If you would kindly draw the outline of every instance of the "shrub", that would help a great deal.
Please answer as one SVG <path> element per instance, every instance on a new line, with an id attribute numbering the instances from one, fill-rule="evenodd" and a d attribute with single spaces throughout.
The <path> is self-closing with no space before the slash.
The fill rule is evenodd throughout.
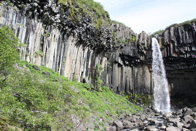
<path id="1" fill-rule="evenodd" d="M 103 82 L 101 78 L 101 73 L 103 70 L 102 66 L 98 64 L 94 67 L 94 86 L 97 91 L 98 91 L 102 90 L 99 88 L 102 87 Z"/>
<path id="2" fill-rule="evenodd" d="M 99 29 L 104 25 L 108 25 L 110 23 L 109 16 L 108 12 L 107 12 L 104 10 L 102 5 L 98 3 L 93 1 L 94 0 L 58 0 L 58 2 L 59 4 L 68 5 L 69 17 L 72 20 L 76 20 L 76 21 L 80 20 L 80 18 L 84 15 L 85 15 L 90 18 L 91 18 L 91 21 L 95 28 Z"/>
<path id="3" fill-rule="evenodd" d="M 1 82 L 1 83 L 5 81 L 6 80 L 9 73 L 10 72 L 12 71 L 13 67 L 13 66 L 19 58 L 19 55 L 16 49 L 16 45 L 19 45 L 19 41 L 18 40 L 15 36 L 14 34 L 9 28 L 5 27 L 0 27 L 0 75 L 3 75 L 4 77 L 4 78 Z"/>
<path id="4" fill-rule="evenodd" d="M 159 30 L 155 32 L 154 31 L 153 35 L 160 34 L 161 34 L 166 30 Z"/>

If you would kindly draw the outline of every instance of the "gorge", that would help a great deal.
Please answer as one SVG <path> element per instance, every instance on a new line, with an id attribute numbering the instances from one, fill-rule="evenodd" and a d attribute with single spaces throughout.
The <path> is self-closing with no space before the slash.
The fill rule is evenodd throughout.
<path id="1" fill-rule="evenodd" d="M 151 42 L 151 36 L 149 36 L 144 32 L 138 35 L 137 35 L 129 28 L 121 24 L 112 24 L 111 28 L 101 29 L 102 31 L 101 36 L 96 36 L 93 32 L 97 29 L 89 26 L 87 18 L 78 25 L 70 25 L 69 20 L 65 26 L 64 24 L 66 19 L 60 11 L 60 7 L 56 2 L 52 0 L 40 2 L 36 1 L 33 3 L 30 1 L 24 1 L 12 1 L 16 7 L 7 5 L 3 3 L 0 9 L 1 11 L 0 24 L 10 27 L 14 30 L 16 35 L 25 45 L 23 45 L 19 48 L 21 59 L 37 65 L 43 65 L 52 69 L 70 79 L 75 79 L 78 81 L 85 81 L 90 83 L 94 83 L 93 78 L 93 67 L 96 65 L 101 65 L 104 70 L 101 74 L 102 79 L 105 85 L 109 86 L 115 92 L 119 94 L 152 94 L 152 89 L 151 62 L 152 61 Z M 195 80 L 196 76 L 195 69 L 195 55 L 196 50 L 195 39 L 195 33 L 196 25 L 194 21 L 187 24 L 175 25 L 169 27 L 162 33 L 155 35 L 160 43 L 166 67 L 169 84 L 171 91 L 171 97 L 178 98 L 182 95 L 185 95 L 188 100 L 194 103 L 195 96 Z M 40 14 L 35 14 L 34 9 L 42 11 Z M 45 23 L 50 20 L 52 24 Z M 123 44 L 123 40 L 125 42 L 127 39 L 127 44 Z M 128 41 L 129 37 L 133 40 Z M 51 17 L 44 18 L 49 15 Z M 115 34 L 114 38 L 111 34 Z"/>
<path id="2" fill-rule="evenodd" d="M 144 103 L 149 107 L 151 103 L 153 91 L 153 81 L 156 82 L 153 77 L 153 71 L 152 66 L 153 60 L 152 43 L 154 42 L 151 37 L 155 37 L 159 42 L 164 64 L 165 64 L 166 74 L 168 81 L 169 89 L 171 97 L 171 104 L 179 108 L 186 106 L 192 107 L 196 106 L 196 20 L 189 21 L 179 24 L 175 24 L 168 27 L 163 31 L 150 35 L 144 32 L 137 34 L 130 28 L 118 22 L 111 21 L 106 11 L 99 12 L 95 9 L 92 9 L 82 3 L 81 5 L 73 2 L 58 0 L 10 0 L 9 2 L 3 1 L 0 2 L 0 26 L 7 26 L 12 29 L 21 42 L 17 48 L 20 54 L 20 59 L 32 64 L 39 66 L 44 66 L 49 68 L 71 80 L 89 84 L 91 89 L 95 87 L 100 83 L 96 81 L 101 80 L 101 84 L 107 86 L 113 91 L 118 94 L 127 96 L 136 103 Z M 167 106 L 166 110 L 168 111 L 171 107 Z M 168 105 L 168 96 L 166 96 Z M 162 84 L 168 84 L 163 82 Z M 182 111 L 184 114 L 186 111 Z"/>

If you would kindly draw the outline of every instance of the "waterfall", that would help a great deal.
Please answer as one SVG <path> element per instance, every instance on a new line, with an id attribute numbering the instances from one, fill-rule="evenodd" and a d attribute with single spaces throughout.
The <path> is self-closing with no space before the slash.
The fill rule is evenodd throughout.
<path id="1" fill-rule="evenodd" d="M 159 44 L 156 38 L 152 38 L 152 48 L 153 52 L 152 54 L 153 58 L 152 69 L 153 84 L 154 92 L 153 97 L 154 95 L 154 108 L 156 111 L 165 113 L 166 112 L 170 112 L 170 99 L 168 86 L 168 82 L 166 76 L 165 69 L 163 61 L 162 55 Z"/>

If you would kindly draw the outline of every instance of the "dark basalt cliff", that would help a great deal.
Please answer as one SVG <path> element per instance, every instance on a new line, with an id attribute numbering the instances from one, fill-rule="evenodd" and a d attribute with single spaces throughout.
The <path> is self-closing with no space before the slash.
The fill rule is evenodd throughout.
<path id="1" fill-rule="evenodd" d="M 15 32 L 16 36 L 20 39 L 22 43 L 18 49 L 20 52 L 21 59 L 37 65 L 43 65 L 52 69 L 70 79 L 74 79 L 78 81 L 94 84 L 95 69 L 94 71 L 95 65 L 101 65 L 103 69 L 101 76 L 104 83 L 117 93 L 122 94 L 134 94 L 132 93 L 148 94 L 152 93 L 151 62 L 152 58 L 151 41 L 152 36 L 150 36 L 143 32 L 138 35 L 134 33 L 131 29 L 122 24 L 112 22 L 107 14 L 99 16 L 103 21 L 99 22 L 95 22 L 95 18 L 89 16 L 81 11 L 77 16 L 78 20 L 71 18 L 73 11 L 70 11 L 71 6 L 69 3 L 61 4 L 54 0 L 33 1 L 29 0 L 11 0 L 11 3 L 2 2 L 0 8 L 0 25 L 5 25 L 11 27 Z M 190 24 L 178 25 L 174 25 L 166 29 L 163 33 L 155 35 L 161 45 L 165 63 L 166 64 L 167 74 L 171 90 L 172 96 L 176 96 L 184 94 L 194 94 L 186 98 L 193 100 L 193 95 L 196 96 L 196 22 Z M 88 9 L 92 12 L 96 13 L 94 10 Z"/>
<path id="2" fill-rule="evenodd" d="M 144 36 L 142 42 L 140 42 L 139 46 L 145 57 L 150 58 L 147 60 L 150 60 L 151 56 L 151 45 L 150 45 L 152 37 L 156 37 L 158 40 L 160 44 L 162 52 L 166 70 L 168 80 L 170 89 L 171 97 L 172 102 L 179 105 L 179 106 L 183 106 L 186 105 L 191 106 L 190 104 L 195 104 L 196 94 L 196 41 L 196 22 L 195 20 L 191 20 L 180 24 L 175 24 L 168 27 L 164 30 L 159 33 L 148 36 L 144 31 L 140 35 Z"/>
<path id="3" fill-rule="evenodd" d="M 180 24 L 176 24 L 169 27 L 162 33 L 157 35 L 156 36 L 162 46 L 162 52 L 163 54 L 166 67 L 168 80 L 170 85 L 172 99 L 177 98 L 175 99 L 180 99 L 186 103 L 190 102 L 191 103 L 195 103 L 196 95 L 196 20 L 191 20 L 193 21 L 188 21 Z"/>

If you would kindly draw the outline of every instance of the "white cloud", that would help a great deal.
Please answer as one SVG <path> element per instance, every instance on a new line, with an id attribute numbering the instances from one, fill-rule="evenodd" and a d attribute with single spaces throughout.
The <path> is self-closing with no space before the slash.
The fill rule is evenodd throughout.
<path id="1" fill-rule="evenodd" d="M 196 13 L 195 15 L 190 15 L 196 12 L 195 4 L 191 5 L 187 5 L 187 4 L 183 2 L 179 2 L 177 3 L 173 3 L 162 5 L 152 7 L 142 10 L 138 12 L 132 13 L 133 12 L 128 12 L 125 14 L 121 16 L 116 16 L 116 20 L 117 19 L 123 22 L 127 25 L 131 27 L 132 27 L 133 30 L 137 32 L 142 32 L 140 31 L 144 30 L 148 32 L 153 32 L 162 28 L 162 29 L 169 25 L 177 22 L 181 22 L 186 20 L 191 19 L 194 17 L 196 17 Z"/>
<path id="2" fill-rule="evenodd" d="M 109 13 L 110 13 L 111 18 L 121 22 L 127 25 L 132 28 L 135 32 L 139 33 L 143 30 L 147 32 L 151 32 L 152 33 L 160 29 L 163 29 L 168 26 L 175 23 L 183 22 L 183 21 L 191 19 L 195 17 L 196 19 L 196 10 L 195 6 L 196 4 L 196 0 L 164 0 L 166 1 L 158 0 L 152 0 L 150 1 L 146 0 L 140 1 L 141 3 L 134 5 L 135 0 L 113 0 L 111 3 L 111 0 L 95 0 L 102 3 L 106 9 L 110 11 Z M 127 6 L 128 3 L 130 5 L 130 9 L 124 9 L 125 11 L 121 14 L 117 13 L 116 14 L 115 8 L 119 8 L 119 6 L 123 6 L 121 8 L 121 13 L 123 9 L 123 7 Z"/>

